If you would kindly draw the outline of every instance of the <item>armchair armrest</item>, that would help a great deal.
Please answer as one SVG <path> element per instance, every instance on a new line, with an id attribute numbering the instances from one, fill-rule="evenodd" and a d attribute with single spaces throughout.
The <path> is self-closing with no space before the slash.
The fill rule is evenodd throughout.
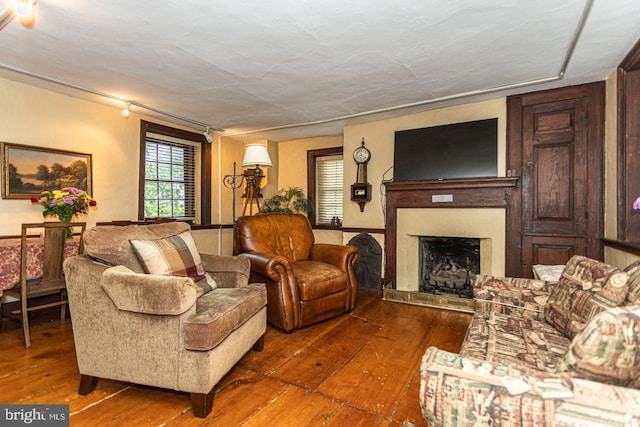
<path id="1" fill-rule="evenodd" d="M 526 368 L 467 358 L 432 347 L 423 356 L 420 371 L 420 404 L 425 419 L 429 425 L 451 426 L 474 425 L 495 425 L 501 417 L 519 414 L 532 425 L 569 425 L 614 424 L 619 420 L 621 425 L 632 425 L 633 421 L 640 419 L 640 391 L 586 380 L 575 379 Z"/>
<path id="2" fill-rule="evenodd" d="M 100 284 L 103 289 L 111 299 L 119 310 L 158 315 L 178 315 L 183 313 L 195 304 L 197 297 L 196 286 L 190 278 L 182 277 L 152 275 L 136 273 L 123 266 L 116 266 L 106 269 L 102 274 Z"/>
<path id="3" fill-rule="evenodd" d="M 321 261 L 335 266 L 346 272 L 349 271 L 349 263 L 353 267 L 359 262 L 359 252 L 357 248 L 353 246 L 329 244 L 314 244 L 311 249 L 310 256 L 310 260 Z"/>
<path id="4" fill-rule="evenodd" d="M 237 256 L 223 256 L 207 254 L 200 254 L 205 269 L 216 281 L 218 286 L 222 288 L 241 287 L 248 286 L 251 267 L 251 262 L 244 258 Z"/>
<path id="5" fill-rule="evenodd" d="M 251 270 L 258 274 L 266 277 L 274 281 L 279 281 L 281 276 L 287 272 L 292 272 L 292 267 L 290 261 L 285 257 L 275 254 L 252 252 L 241 253 L 239 256 L 250 260 Z"/>

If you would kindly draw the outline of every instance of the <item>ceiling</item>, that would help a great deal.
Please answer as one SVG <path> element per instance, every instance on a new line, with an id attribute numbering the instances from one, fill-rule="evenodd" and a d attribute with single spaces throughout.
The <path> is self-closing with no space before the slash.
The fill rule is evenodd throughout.
<path id="1" fill-rule="evenodd" d="M 32 23 L 15 20 L 0 31 L 0 77 L 123 108 L 131 100 L 132 110 L 202 131 L 206 125 L 224 130 L 223 135 L 241 135 L 244 140 L 269 138 L 278 141 L 321 135 L 341 134 L 345 124 L 395 116 L 463 102 L 606 79 L 640 37 L 640 1 L 636 0 L 314 0 L 161 0 L 38 0 Z M 0 13 L 13 2 L 0 0 Z"/>

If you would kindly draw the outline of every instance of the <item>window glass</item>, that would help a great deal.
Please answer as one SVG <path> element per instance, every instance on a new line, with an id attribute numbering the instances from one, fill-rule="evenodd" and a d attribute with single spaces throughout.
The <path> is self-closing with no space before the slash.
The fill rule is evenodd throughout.
<path id="1" fill-rule="evenodd" d="M 195 202 L 196 189 L 195 184 L 196 158 L 197 147 L 191 144 L 165 140 L 148 136 L 146 140 L 145 153 L 144 212 L 144 218 L 167 217 L 189 219 L 194 220 L 196 211 Z"/>

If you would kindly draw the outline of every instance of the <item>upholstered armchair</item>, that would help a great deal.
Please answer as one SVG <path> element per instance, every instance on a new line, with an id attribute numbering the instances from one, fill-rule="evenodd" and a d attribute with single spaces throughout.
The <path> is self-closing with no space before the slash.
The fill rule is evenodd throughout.
<path id="1" fill-rule="evenodd" d="M 314 243 L 314 236 L 308 220 L 304 215 L 295 214 L 272 213 L 242 217 L 237 220 L 235 249 L 238 255 L 251 261 L 251 280 L 266 283 L 268 302 L 268 321 L 285 332 L 313 324 L 348 312 L 355 308 L 357 295 L 357 285 L 353 269 L 359 260 L 357 247 Z"/>
<path id="2" fill-rule="evenodd" d="M 198 254 L 188 224 L 179 221 L 155 225 L 99 226 L 87 230 L 84 235 L 85 254 L 67 259 L 64 268 L 78 365 L 81 376 L 79 394 L 87 394 L 94 390 L 99 378 L 104 378 L 181 391 L 190 393 L 193 412 L 198 417 L 206 417 L 212 408 L 215 384 L 252 348 L 262 350 L 266 328 L 266 291 L 263 284 L 248 284 L 250 262 L 243 258 Z"/>

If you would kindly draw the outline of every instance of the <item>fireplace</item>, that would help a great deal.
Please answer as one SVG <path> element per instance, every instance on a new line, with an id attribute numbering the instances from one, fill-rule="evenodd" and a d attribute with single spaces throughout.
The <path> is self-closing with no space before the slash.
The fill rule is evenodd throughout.
<path id="1" fill-rule="evenodd" d="M 480 271 L 480 239 L 475 238 L 419 236 L 419 292 L 440 295 L 456 296 L 462 298 L 473 298 L 471 282 Z"/>
<path id="2" fill-rule="evenodd" d="M 386 183 L 385 260 L 385 285 L 382 296 L 387 300 L 465 311 L 473 311 L 473 300 L 443 293 L 421 292 L 419 288 L 424 275 L 420 270 L 421 261 L 419 256 L 420 236 L 442 236 L 478 239 L 480 248 L 479 274 L 504 275 L 509 244 L 506 231 L 506 225 L 509 214 L 509 195 L 516 187 L 518 180 L 515 176 L 507 178 L 465 179 L 456 180 Z"/>

